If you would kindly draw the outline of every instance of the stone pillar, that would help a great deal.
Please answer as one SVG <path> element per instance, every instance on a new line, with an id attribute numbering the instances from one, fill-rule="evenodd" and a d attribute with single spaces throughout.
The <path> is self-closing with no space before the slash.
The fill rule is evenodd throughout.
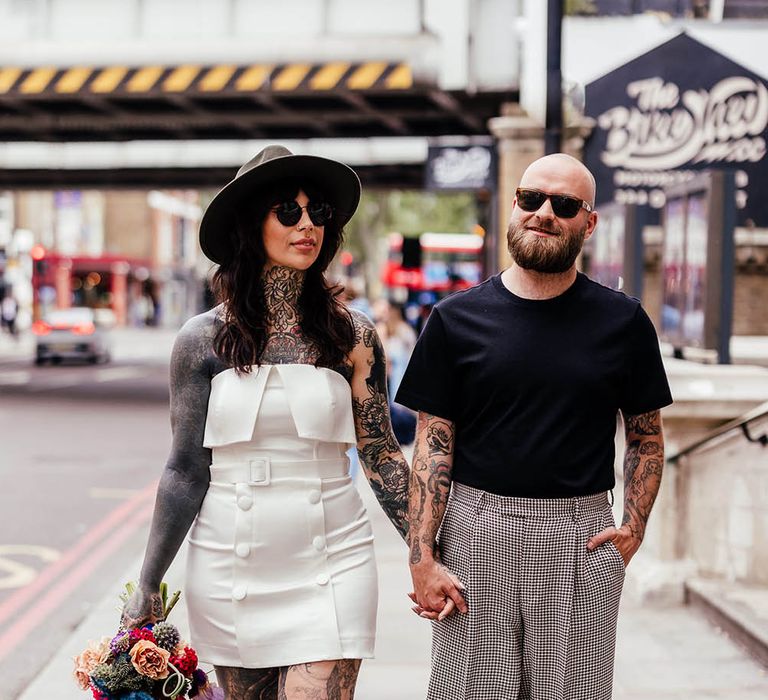
<path id="1" fill-rule="evenodd" d="M 511 214 L 514 194 L 523 173 L 530 163 L 543 155 L 544 141 L 544 126 L 518 109 L 517 111 L 490 119 L 488 124 L 491 132 L 497 140 L 498 158 L 498 181 L 497 194 L 498 210 L 497 214 L 498 230 L 498 258 L 500 270 L 511 264 L 506 241 L 506 233 Z"/>

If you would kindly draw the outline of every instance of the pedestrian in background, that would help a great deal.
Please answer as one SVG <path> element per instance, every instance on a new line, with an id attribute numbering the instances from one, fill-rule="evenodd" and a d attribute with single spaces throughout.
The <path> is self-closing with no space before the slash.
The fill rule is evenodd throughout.
<path id="1" fill-rule="evenodd" d="M 611 697 L 616 624 L 625 569 L 640 545 L 660 483 L 664 458 L 660 408 L 672 402 L 654 328 L 638 301 L 596 283 L 576 271 L 575 260 L 597 224 L 594 177 L 579 161 L 561 153 L 538 159 L 524 173 L 515 197 L 507 238 L 512 264 L 502 273 L 438 303 L 420 337 L 396 400 L 419 411 L 410 495 L 411 543 L 410 562 L 418 613 L 433 620 L 432 670 L 428 698 L 435 700 L 606 700 Z M 614 485 L 614 439 L 617 411 L 623 414 L 626 438 L 624 512 L 621 527 L 615 527 L 608 495 Z"/>
<path id="2" fill-rule="evenodd" d="M 17 333 L 16 321 L 18 312 L 18 304 L 13 296 L 9 294 L 4 296 L 0 305 L 0 314 L 3 326 L 7 329 L 11 336 L 16 337 Z"/>
<path id="3" fill-rule="evenodd" d="M 345 450 L 356 443 L 371 487 L 396 528 L 405 537 L 408 467 L 393 436 L 387 409 L 385 356 L 372 322 L 362 314 L 348 311 L 337 298 L 338 290 L 326 283 L 324 273 L 342 243 L 342 228 L 355 211 L 361 191 L 357 175 L 347 166 L 325 158 L 294 155 L 282 146 L 268 146 L 240 169 L 237 175 L 212 201 L 201 220 L 200 243 L 205 254 L 220 265 L 212 280 L 221 304 L 187 322 L 176 339 L 171 366 L 172 451 L 160 482 L 149 541 L 137 591 L 124 609 L 123 623 L 130 628 L 158 620 L 160 583 L 190 527 L 186 593 L 192 642 L 201 660 L 212 663 L 229 699 L 352 698 L 361 660 L 373 655 L 377 602 L 377 579 L 371 527 L 360 497 L 349 477 Z"/>
<path id="4" fill-rule="evenodd" d="M 390 397 L 389 408 L 395 436 L 401 445 L 410 445 L 415 438 L 416 417 L 415 413 L 392 400 L 399 386 L 416 342 L 416 334 L 413 328 L 405 321 L 400 307 L 382 298 L 373 303 L 373 313 L 377 330 L 385 349 L 387 361 L 388 396 Z"/>

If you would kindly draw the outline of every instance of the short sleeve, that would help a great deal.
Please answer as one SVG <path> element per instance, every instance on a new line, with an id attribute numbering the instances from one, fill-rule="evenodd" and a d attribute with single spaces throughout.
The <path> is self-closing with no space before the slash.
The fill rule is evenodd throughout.
<path id="1" fill-rule="evenodd" d="M 637 415 L 657 410 L 673 402 L 661 355 L 656 331 L 650 319 L 642 307 L 638 306 L 629 335 L 629 363 L 627 378 L 621 398 L 620 407 L 623 413 L 629 415 Z"/>
<path id="2" fill-rule="evenodd" d="M 455 420 L 454 395 L 455 397 L 454 364 L 449 340 L 439 308 L 435 306 L 430 315 L 428 321 L 417 341 L 395 398 L 396 402 L 417 411 L 421 411 L 450 420 Z"/>

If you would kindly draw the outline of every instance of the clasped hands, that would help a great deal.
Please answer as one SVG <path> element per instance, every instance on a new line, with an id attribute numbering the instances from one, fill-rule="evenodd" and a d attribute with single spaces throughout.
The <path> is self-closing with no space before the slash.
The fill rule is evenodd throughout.
<path id="1" fill-rule="evenodd" d="M 411 564 L 411 571 L 414 589 L 408 596 L 414 603 L 411 609 L 422 618 L 433 620 L 443 620 L 457 610 L 464 614 L 469 610 L 463 594 L 464 587 L 460 580 L 438 560 L 431 558 L 425 558 L 417 564 Z"/>

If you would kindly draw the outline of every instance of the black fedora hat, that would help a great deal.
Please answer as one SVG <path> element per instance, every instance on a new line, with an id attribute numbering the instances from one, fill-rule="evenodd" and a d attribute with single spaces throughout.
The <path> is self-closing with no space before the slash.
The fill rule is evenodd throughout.
<path id="1" fill-rule="evenodd" d="M 334 207 L 334 221 L 340 228 L 351 218 L 357 207 L 360 197 L 361 188 L 358 176 L 349 166 L 334 160 L 311 155 L 295 155 L 282 145 L 271 145 L 266 147 L 239 169 L 235 177 L 215 195 L 204 213 L 200 224 L 199 237 L 200 245 L 205 255 L 214 262 L 220 263 L 232 256 L 232 233 L 235 227 L 236 213 L 246 197 L 254 194 L 265 185 L 286 178 L 305 178 L 317 184 Z"/>

